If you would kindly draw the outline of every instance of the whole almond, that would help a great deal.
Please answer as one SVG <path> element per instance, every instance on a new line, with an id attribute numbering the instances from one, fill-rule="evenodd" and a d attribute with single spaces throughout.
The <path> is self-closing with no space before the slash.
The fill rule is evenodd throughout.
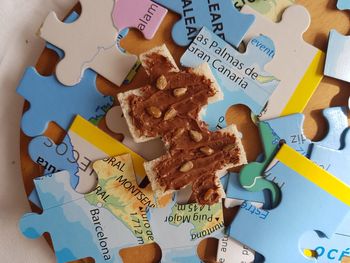
<path id="1" fill-rule="evenodd" d="M 155 118 L 160 118 L 162 114 L 161 110 L 158 108 L 154 106 L 151 106 L 146 109 L 149 115 L 153 116 Z"/>
<path id="2" fill-rule="evenodd" d="M 163 75 L 162 75 L 157 79 L 156 83 L 156 87 L 160 90 L 164 90 L 166 88 L 167 84 L 167 80 L 165 76 Z"/>
<path id="3" fill-rule="evenodd" d="M 208 189 L 204 196 L 204 200 L 207 201 L 209 201 L 211 197 L 215 192 L 213 189 Z"/>
<path id="4" fill-rule="evenodd" d="M 192 161 L 189 161 L 185 163 L 180 167 L 180 172 L 186 173 L 184 172 L 189 172 L 194 166 Z"/>
<path id="5" fill-rule="evenodd" d="M 185 87 L 183 88 L 177 88 L 173 90 L 173 94 L 175 97 L 179 97 L 185 95 L 187 91 L 187 88 Z"/>
<path id="6" fill-rule="evenodd" d="M 212 155 L 214 152 L 215 151 L 211 148 L 207 146 L 203 147 L 201 147 L 200 150 L 201 152 L 208 156 Z"/>
<path id="7" fill-rule="evenodd" d="M 194 130 L 190 130 L 190 133 L 189 131 L 191 139 L 196 142 L 200 142 L 203 138 L 202 134 L 199 132 Z"/>
<path id="8" fill-rule="evenodd" d="M 164 120 L 167 121 L 173 119 L 175 116 L 176 118 L 177 112 L 174 108 L 170 107 L 172 108 L 167 109 L 169 110 L 164 114 Z"/>

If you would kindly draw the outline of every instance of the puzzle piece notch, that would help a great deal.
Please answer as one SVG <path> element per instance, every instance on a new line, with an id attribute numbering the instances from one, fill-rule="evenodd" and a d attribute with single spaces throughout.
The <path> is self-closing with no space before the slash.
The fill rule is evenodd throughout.
<path id="1" fill-rule="evenodd" d="M 299 247 L 299 239 L 305 232 L 313 230 L 321 232 L 325 236 L 329 238 L 336 230 L 338 225 L 344 218 L 349 211 L 350 199 L 350 191 L 349 187 L 335 177 L 312 162 L 305 157 L 298 153 L 287 145 L 283 145 L 273 161 L 266 171 L 275 170 L 276 183 L 284 182 L 282 193 L 283 198 L 279 206 L 271 210 L 266 210 L 258 209 L 248 202 L 245 202 L 240 209 L 230 228 L 230 236 L 259 252 L 264 256 L 266 262 L 278 262 L 282 257 L 286 263 L 302 262 L 311 262 L 303 254 Z M 275 250 L 281 243 L 289 249 Z M 317 204 L 322 203 L 322 208 Z M 293 220 L 289 219 L 293 216 Z"/>
<path id="2" fill-rule="evenodd" d="M 137 186 L 131 157 L 128 153 L 117 157 L 105 159 L 94 163 L 94 169 L 98 175 L 99 184 L 93 192 L 86 194 L 77 193 L 70 185 L 70 173 L 65 171 L 42 177 L 35 180 L 35 186 L 44 209 L 41 215 L 31 213 L 24 216 L 20 222 L 20 229 L 27 237 L 36 238 L 45 232 L 50 232 L 58 262 L 65 262 L 87 257 L 92 257 L 98 262 L 105 260 L 111 260 L 111 262 L 122 262 L 118 255 L 119 249 L 153 242 L 153 235 L 148 224 L 146 210 L 147 206 L 156 207 L 150 185 L 142 189 Z M 138 220 L 144 224 L 142 228 L 144 234 L 140 236 L 135 232 L 137 228 L 133 220 Z"/>
<path id="3" fill-rule="evenodd" d="M 241 187 L 238 178 L 239 175 L 235 173 L 228 173 L 228 182 L 226 190 L 226 197 L 224 200 L 224 205 L 226 208 L 230 208 L 238 206 L 241 206 L 244 201 L 248 200 L 252 202 L 257 208 L 261 208 L 265 206 L 269 207 L 270 206 L 265 204 L 267 203 L 265 194 L 262 192 L 250 192 Z M 220 239 L 219 238 L 219 242 L 216 261 L 230 263 L 253 262 L 258 259 L 260 255 L 257 254 L 251 249 L 232 238 L 226 235 Z"/>
<path id="4" fill-rule="evenodd" d="M 137 29 L 149 40 L 153 38 L 160 25 L 167 13 L 167 9 L 164 8 L 151 1 L 147 0 L 118 0 L 114 6 L 113 12 L 112 16 L 115 27 L 120 30 L 126 28 L 132 27 Z"/>
<path id="5" fill-rule="evenodd" d="M 116 133 L 120 133 L 124 135 L 123 144 L 125 145 L 142 156 L 147 160 L 152 160 L 164 154 L 165 152 L 163 142 L 159 139 L 154 140 L 142 143 L 136 143 L 133 139 L 128 127 L 121 108 L 120 106 L 115 106 L 109 110 L 106 116 L 106 125 L 112 132 Z"/>
<path id="6" fill-rule="evenodd" d="M 182 16 L 180 20 L 175 24 L 172 30 L 172 36 L 175 43 L 181 46 L 187 46 L 192 42 L 202 27 L 206 27 L 222 38 L 237 48 L 242 40 L 248 29 L 253 23 L 255 19 L 253 15 L 246 15 L 238 12 L 230 0 L 216 0 L 214 4 L 210 1 L 206 2 L 200 1 L 164 0 L 154 0 L 158 3 L 178 14 Z"/>
<path id="7" fill-rule="evenodd" d="M 67 88 L 58 82 L 54 76 L 43 77 L 37 72 L 35 68 L 28 68 L 25 72 L 23 77 L 17 89 L 17 93 L 26 99 L 30 104 L 29 110 L 25 112 L 22 118 L 21 125 L 23 132 L 30 137 L 34 137 L 43 134 L 47 128 L 50 121 L 56 122 L 62 129 L 67 130 L 73 118 L 78 114 L 88 119 L 98 119 L 104 116 L 106 112 L 112 105 L 114 101 L 112 97 L 103 95 L 97 90 L 96 83 L 96 74 L 89 70 L 87 70 L 84 77 L 80 83 L 73 87 Z M 84 100 L 80 99 L 84 96 Z"/>
<path id="8" fill-rule="evenodd" d="M 350 2 L 347 0 L 338 0 L 337 3 L 337 8 L 340 10 L 349 10 L 350 8 Z"/>
<path id="9" fill-rule="evenodd" d="M 51 12 L 45 20 L 40 30 L 40 36 L 47 41 L 61 49 L 65 52 L 65 56 L 58 64 L 56 68 L 56 76 L 63 85 L 72 86 L 80 82 L 85 70 L 90 68 L 117 85 L 121 85 L 123 81 L 137 60 L 136 56 L 123 53 L 116 48 L 116 43 L 118 34 L 118 30 L 114 27 L 111 16 L 115 1 L 111 0 L 106 0 L 101 3 L 91 0 L 81 0 L 82 9 L 82 13 L 78 19 L 72 23 L 67 24 L 60 21 L 55 13 Z"/>
<path id="10" fill-rule="evenodd" d="M 181 58 L 181 65 L 188 67 L 196 67 L 203 63 L 208 63 L 224 95 L 224 99 L 213 104 L 208 105 L 206 110 L 203 114 L 203 120 L 208 123 L 211 130 L 217 130 L 226 127 L 226 113 L 231 106 L 237 104 L 243 104 L 250 108 L 255 115 L 259 115 L 263 110 L 272 94 L 279 84 L 279 80 L 264 70 L 265 65 L 272 60 L 275 53 L 275 49 L 274 44 L 270 38 L 260 35 L 253 38 L 249 42 L 245 53 L 241 53 L 207 29 L 203 28 Z"/>
<path id="11" fill-rule="evenodd" d="M 272 95 L 265 110 L 259 118 L 264 120 L 295 113 L 302 112 L 317 87 L 323 76 L 322 70 L 323 70 L 324 53 L 306 42 L 302 39 L 302 35 L 310 25 L 310 15 L 306 8 L 300 5 L 293 5 L 289 7 L 284 11 L 281 22 L 275 23 L 265 17 L 245 4 L 241 11 L 242 13 L 255 15 L 256 20 L 247 33 L 245 39 L 246 43 L 255 36 L 261 34 L 271 38 L 275 45 L 276 51 L 273 61 L 266 65 L 266 70 L 281 80 L 280 85 Z M 286 38 L 285 31 L 291 32 Z"/>
<path id="12" fill-rule="evenodd" d="M 300 114 L 294 114 L 287 116 L 260 122 L 259 127 L 260 134 L 264 150 L 265 159 L 260 162 L 252 162 L 242 168 L 239 178 L 241 185 L 246 189 L 253 192 L 268 189 L 271 193 L 272 207 L 276 206 L 280 200 L 278 186 L 269 180 L 274 180 L 274 173 L 264 174 L 264 171 L 273 158 L 279 147 L 281 142 L 285 143 L 296 150 L 300 153 L 307 156 L 310 152 L 312 141 L 305 137 L 303 130 L 304 115 Z M 348 122 L 347 115 L 344 108 L 340 107 L 335 107 L 323 110 L 323 116 L 327 119 L 329 128 L 328 135 L 321 141 L 313 143 L 329 148 L 338 149 L 343 145 L 342 139 L 344 132 L 348 127 Z"/>
<path id="13" fill-rule="evenodd" d="M 327 76 L 342 80 L 350 83 L 350 76 L 349 72 L 350 68 L 350 61 L 349 63 L 350 55 L 350 49 L 348 48 L 350 43 L 350 36 L 345 36 L 339 33 L 334 29 L 330 31 L 325 65 L 324 70 L 324 74 Z"/>

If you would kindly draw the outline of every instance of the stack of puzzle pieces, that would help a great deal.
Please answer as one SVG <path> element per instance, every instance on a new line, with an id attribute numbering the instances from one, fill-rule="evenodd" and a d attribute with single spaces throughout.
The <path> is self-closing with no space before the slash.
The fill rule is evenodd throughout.
<path id="1" fill-rule="evenodd" d="M 322 141 L 313 142 L 303 134 L 304 109 L 325 74 L 350 82 L 350 63 L 346 51 L 350 41 L 332 30 L 324 72 L 325 53 L 303 41 L 302 35 L 310 25 L 310 15 L 307 9 L 291 0 L 251 2 L 226 0 L 80 0 L 81 12 L 71 12 L 62 23 L 52 11 L 39 29 L 39 35 L 47 42 L 46 46 L 60 58 L 52 76 L 41 76 L 33 66 L 26 70 L 16 91 L 30 103 L 22 118 L 21 129 L 30 140 L 28 153 L 33 162 L 43 167 L 44 172 L 34 179 L 34 187 L 28 198 L 42 213 L 26 213 L 20 220 L 19 228 L 27 238 L 37 238 L 49 232 L 57 262 L 68 262 L 91 257 L 97 262 L 123 262 L 120 253 L 122 249 L 157 243 L 162 251 L 161 263 L 202 262 L 197 253 L 197 246 L 207 238 L 218 238 L 216 261 L 221 263 L 264 262 L 272 263 L 327 262 L 340 262 L 350 254 L 350 135 L 348 127 L 348 107 L 325 108 L 322 113 L 328 122 L 328 134 Z M 172 41 L 185 50 L 177 64 L 166 45 L 155 46 L 138 57 L 125 51 L 121 42 L 133 27 L 151 42 L 169 11 L 180 16 L 171 30 Z M 245 135 L 228 123 L 228 111 L 231 106 L 241 104 L 247 106 L 256 120 L 264 150 L 255 162 L 248 163 L 241 140 Z M 56 123 L 66 133 L 60 144 L 47 136 L 50 122 Z M 101 93 L 97 84 L 98 75 L 115 86 L 115 97 Z M 124 83 L 131 83 L 139 76 L 143 76 L 145 85 L 125 92 L 117 89 Z M 123 134 L 123 141 L 118 141 L 99 128 L 103 121 L 112 133 Z M 231 222 L 224 221 L 224 212 L 233 207 L 239 210 Z M 338 0 L 339 9 L 350 9 L 349 2 Z M 230 168 L 242 166 L 239 173 L 230 172 Z M 145 262 L 141 257 L 134 262 Z"/>

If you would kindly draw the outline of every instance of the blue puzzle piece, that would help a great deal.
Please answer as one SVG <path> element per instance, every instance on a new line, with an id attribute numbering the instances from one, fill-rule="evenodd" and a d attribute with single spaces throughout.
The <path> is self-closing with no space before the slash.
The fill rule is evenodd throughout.
<path id="1" fill-rule="evenodd" d="M 67 87 L 59 83 L 54 76 L 45 77 L 38 74 L 35 68 L 28 68 L 25 73 L 17 89 L 18 93 L 31 103 L 29 110 L 24 113 L 21 123 L 21 128 L 26 135 L 32 137 L 42 135 L 47 128 L 50 121 L 55 121 L 62 129 L 67 130 L 73 119 L 78 114 L 88 120 L 98 120 L 103 117 L 113 104 L 113 98 L 109 96 L 104 96 L 97 90 L 96 83 L 96 73 L 88 69 L 80 83 L 72 87 Z"/>
<path id="2" fill-rule="evenodd" d="M 310 262 L 310 259 L 305 257 L 299 245 L 299 240 L 302 235 L 308 231 L 318 231 L 327 237 L 331 237 L 348 212 L 350 203 L 350 188 L 335 177 L 306 158 L 287 145 L 283 145 L 266 172 L 273 170 L 276 183 L 284 183 L 282 190 L 282 199 L 280 204 L 272 210 L 268 210 L 258 209 L 248 202 L 243 204 L 230 227 L 230 236 L 262 254 L 265 258 L 265 262 L 277 263 L 282 261 L 286 263 L 295 263 Z"/>
<path id="3" fill-rule="evenodd" d="M 184 262 L 199 263 L 201 262 L 197 254 L 197 246 L 203 239 L 211 237 L 222 238 L 224 229 L 222 203 L 217 203 L 210 206 L 206 205 L 202 206 L 195 203 L 183 205 L 177 204 L 173 201 L 167 206 L 163 208 L 151 208 L 148 212 L 148 217 L 156 242 L 160 247 L 162 251 L 161 263 L 177 263 Z"/>
<path id="4" fill-rule="evenodd" d="M 304 115 L 300 114 L 295 114 L 287 116 L 260 122 L 259 127 L 261 137 L 265 153 L 265 159 L 260 162 L 253 162 L 243 167 L 240 173 L 240 184 L 246 189 L 253 192 L 260 191 L 264 189 L 269 189 L 271 193 L 271 202 L 274 207 L 278 202 L 280 197 L 278 195 L 279 190 L 274 183 L 270 182 L 275 180 L 273 171 L 264 174 L 267 165 L 271 162 L 279 147 L 282 141 L 303 155 L 307 156 L 310 151 L 312 141 L 305 137 L 303 130 Z M 328 122 L 329 129 L 328 134 L 322 141 L 316 142 L 314 144 L 334 149 L 339 149 L 343 144 L 342 138 L 344 131 L 348 126 L 347 114 L 345 108 L 337 107 L 326 109 L 322 112 Z M 278 187 L 283 187 L 283 182 L 282 182 Z"/>
<path id="5" fill-rule="evenodd" d="M 181 46 L 187 46 L 193 41 L 202 27 L 206 27 L 210 30 L 229 43 L 236 47 L 238 47 L 250 26 L 251 26 L 255 19 L 254 15 L 244 15 L 238 12 L 234 6 L 231 0 L 200 1 L 196 0 L 154 0 L 158 3 L 178 14 L 182 16 L 181 20 L 175 24 L 172 30 L 172 36 L 175 43 Z"/>
<path id="6" fill-rule="evenodd" d="M 79 182 L 79 178 L 77 174 L 79 170 L 79 166 L 77 162 L 76 157 L 73 150 L 74 150 L 71 140 L 68 134 L 67 134 L 60 145 L 56 145 L 50 138 L 44 136 L 40 136 L 33 139 L 32 140 L 29 145 L 28 150 L 29 155 L 34 162 L 44 167 L 44 175 L 48 174 L 48 175 L 64 170 L 69 172 L 71 176 L 71 186 L 74 190 Z M 28 199 L 38 207 L 42 207 L 41 203 L 35 188 L 29 196 Z"/>
<path id="7" fill-rule="evenodd" d="M 346 10 L 346 9 L 350 10 L 350 1 L 348 0 L 338 0 L 337 3 L 337 8 L 340 10 Z"/>
<path id="8" fill-rule="evenodd" d="M 146 209 L 148 205 L 155 208 L 153 193 L 150 186 L 143 188 L 137 187 L 131 156 L 127 154 L 110 159 L 95 162 L 94 167 L 99 179 L 99 184 L 93 192 L 86 194 L 77 193 L 70 185 L 70 172 L 64 171 L 38 178 L 34 180 L 35 186 L 43 208 L 43 214 L 30 213 L 23 216 L 20 222 L 20 231 L 29 238 L 37 238 L 46 232 L 50 233 L 58 263 L 67 262 L 88 257 L 94 258 L 96 262 L 122 262 L 119 253 L 120 248 L 152 243 L 153 237 L 147 218 Z M 124 184 L 131 185 L 133 192 L 126 188 Z M 113 166 L 114 162 L 119 163 L 120 167 Z"/>
<path id="9" fill-rule="evenodd" d="M 226 42 L 205 28 L 203 28 L 181 58 L 181 65 L 188 67 L 196 67 L 203 63 L 208 63 L 223 93 L 223 100 L 208 105 L 202 119 L 208 124 L 211 130 L 221 129 L 227 125 L 225 119 L 226 113 L 231 106 L 237 104 L 243 104 L 250 108 L 255 115 L 259 115 L 263 110 L 272 94 L 279 84 L 279 80 L 264 70 L 265 65 L 272 60 L 275 53 L 275 48 L 273 42 L 268 38 L 264 36 L 259 36 L 252 38 L 248 44 L 246 53 L 240 53 Z"/>
<path id="10" fill-rule="evenodd" d="M 350 214 L 349 212 L 342 224 L 338 227 L 335 235 L 330 239 L 320 237 L 314 233 L 309 233 L 303 238 L 302 243 L 303 248 L 317 251 L 317 263 L 340 262 L 344 256 L 350 256 L 350 251 L 349 247 L 350 241 Z M 345 133 L 346 135 L 345 147 L 340 150 L 331 149 L 316 145 L 313 148 L 310 157 L 310 159 L 334 175 L 339 179 L 348 185 L 350 185 L 350 177 L 349 173 L 350 169 L 350 151 L 349 147 L 350 143 L 350 131 L 348 128 Z"/>
<path id="11" fill-rule="evenodd" d="M 325 65 L 324 70 L 324 75 L 349 82 L 350 82 L 350 60 L 348 59 L 350 56 L 350 36 L 345 36 L 339 33 L 335 30 L 331 30 L 330 32 L 328 45 Z"/>

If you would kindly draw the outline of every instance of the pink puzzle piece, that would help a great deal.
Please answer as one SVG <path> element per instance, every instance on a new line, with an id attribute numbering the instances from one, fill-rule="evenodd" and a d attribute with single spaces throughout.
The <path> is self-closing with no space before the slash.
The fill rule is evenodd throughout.
<path id="1" fill-rule="evenodd" d="M 114 6 L 113 15 L 112 13 L 114 25 L 119 29 L 122 29 L 128 27 L 132 27 L 136 28 L 142 32 L 146 39 L 152 39 L 161 23 L 167 13 L 167 9 L 151 1 L 147 0 L 118 0 L 116 5 Z"/>

